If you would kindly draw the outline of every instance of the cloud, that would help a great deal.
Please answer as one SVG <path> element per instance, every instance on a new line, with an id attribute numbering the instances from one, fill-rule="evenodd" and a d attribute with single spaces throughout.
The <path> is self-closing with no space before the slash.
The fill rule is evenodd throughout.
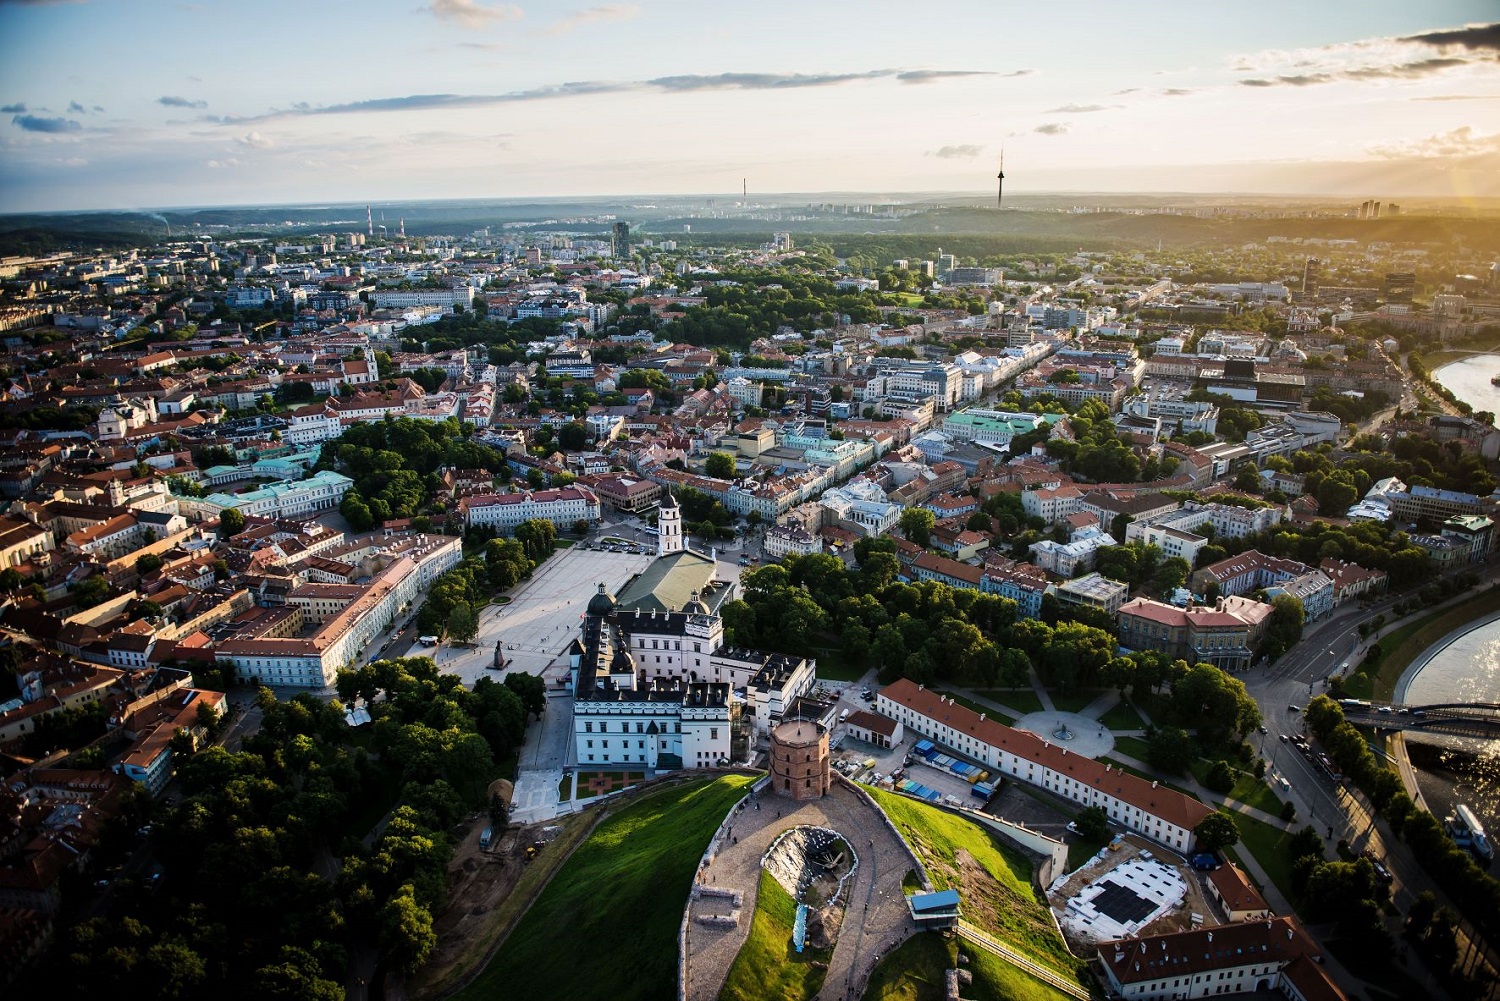
<path id="1" fill-rule="evenodd" d="M 945 79 L 981 76 L 994 76 L 998 74 L 987 71 L 967 71 L 913 70 L 896 73 L 896 79 L 900 82 L 906 84 L 925 84 Z M 1013 76 L 1018 74 L 1006 74 L 1006 76 Z"/>
<path id="2" fill-rule="evenodd" d="M 71 101 L 68 106 L 67 111 L 70 113 L 79 114 L 83 114 L 87 113 L 87 109 L 82 105 L 75 101 Z"/>
<path id="3" fill-rule="evenodd" d="M 1063 123 L 1046 123 L 1036 127 L 1033 132 L 1046 135 L 1060 135 L 1068 132 L 1068 126 Z"/>
<path id="4" fill-rule="evenodd" d="M 27 110 L 26 104 L 22 102 L 18 102 L 0 107 L 0 113 L 9 114 L 24 114 Z"/>
<path id="5" fill-rule="evenodd" d="M 980 145 L 964 144 L 966 145 L 945 145 L 934 151 L 929 151 L 926 155 L 944 159 L 962 159 L 978 157 L 983 151 L 984 147 Z"/>
<path id="6" fill-rule="evenodd" d="M 1243 79 L 1238 82 L 1243 86 L 1261 88 L 1281 86 L 1293 86 L 1298 87 L 1315 85 L 1330 82 L 1335 78 L 1331 75 L 1324 72 L 1314 74 L 1285 75 L 1272 78 L 1253 78 Z"/>
<path id="7" fill-rule="evenodd" d="M 156 102 L 164 107 L 202 109 L 207 107 L 207 102 L 202 100 L 193 100 L 179 96 L 167 95 L 158 98 Z"/>
<path id="8" fill-rule="evenodd" d="M 1500 100 L 1500 95 L 1479 95 L 1452 94 L 1448 95 L 1424 96 L 1410 98 L 1410 100 L 1418 102 L 1441 102 L 1483 100 Z"/>
<path id="9" fill-rule="evenodd" d="M 639 7 L 633 4 L 606 4 L 588 8 L 563 16 L 546 27 L 542 34 L 551 35 L 567 34 L 577 28 L 592 24 L 628 20 L 639 15 Z"/>
<path id="10" fill-rule="evenodd" d="M 228 158 L 223 160 L 213 159 L 206 161 L 205 165 L 212 169 L 227 169 L 240 166 L 240 161 L 234 158 Z"/>
<path id="11" fill-rule="evenodd" d="M 1487 50 L 1500 52 L 1500 22 L 1495 23 L 1468 25 L 1461 28 L 1436 30 L 1402 38 L 1399 41 L 1443 48 L 1461 48 L 1471 51 L 1482 51 Z"/>
<path id="12" fill-rule="evenodd" d="M 728 72 L 714 75 L 676 75 L 638 81 L 577 81 L 497 94 L 423 94 L 371 99 L 328 105 L 315 105 L 303 102 L 257 115 L 241 116 L 202 115 L 201 121 L 222 125 L 241 125 L 289 117 L 322 115 L 416 111 L 482 107 L 502 104 L 653 90 L 670 93 L 684 93 L 725 90 L 777 90 L 825 87 L 878 79 L 901 79 L 904 75 L 937 72 L 943 76 L 966 75 L 980 71 L 912 71 L 893 69 L 879 69 L 861 72 L 828 74 Z"/>
<path id="13" fill-rule="evenodd" d="M 1040 71 L 1032 68 L 1025 68 L 1001 75 L 1005 78 L 1013 78 L 1034 75 Z"/>
<path id="14" fill-rule="evenodd" d="M 1417 140 L 1385 146 L 1374 147 L 1369 151 L 1375 156 L 1390 159 L 1466 157 L 1500 151 L 1500 134 L 1478 135 L 1471 126 L 1463 126 L 1447 132 L 1433 135 Z"/>
<path id="15" fill-rule="evenodd" d="M 1370 65 L 1350 68 L 1333 72 L 1325 71 L 1312 73 L 1279 75 L 1272 77 L 1248 78 L 1239 80 L 1240 85 L 1260 88 L 1280 86 L 1304 87 L 1343 81 L 1358 82 L 1387 79 L 1419 79 L 1453 67 L 1470 64 L 1466 59 L 1451 57 L 1432 57 L 1424 59 L 1390 65 Z"/>
<path id="16" fill-rule="evenodd" d="M 1111 96 L 1120 96 L 1139 92 L 1142 89 L 1138 87 L 1130 87 L 1132 88 L 1127 88 L 1113 92 Z"/>
<path id="17" fill-rule="evenodd" d="M 1195 90 L 1184 88 L 1166 88 L 1158 92 L 1163 96 L 1185 96 L 1193 94 Z"/>
<path id="18" fill-rule="evenodd" d="M 672 92 L 730 89 L 741 90 L 768 90 L 819 87 L 900 75 L 896 70 L 874 70 L 857 73 L 827 74 L 724 73 L 715 75 L 682 75 L 658 78 L 646 81 L 648 86 Z"/>
<path id="19" fill-rule="evenodd" d="M 47 118 L 23 114 L 17 114 L 12 119 L 12 124 L 27 132 L 48 133 L 56 134 L 79 131 L 83 128 L 79 122 L 59 117 Z"/>
<path id="20" fill-rule="evenodd" d="M 507 4 L 489 5 L 480 3 L 476 0 L 431 0 L 430 6 L 420 9 L 429 12 L 438 19 L 455 21 L 471 28 L 483 27 L 492 23 L 519 20 L 524 17 L 524 13 L 519 7 Z"/>
<path id="21" fill-rule="evenodd" d="M 1097 104 L 1083 105 L 1071 103 L 1056 108 L 1050 109 L 1043 113 L 1054 114 L 1065 114 L 1090 113 L 1121 108 L 1122 104 L 1109 105 Z"/>
<path id="22" fill-rule="evenodd" d="M 254 149 L 266 149 L 274 147 L 275 143 L 272 139 L 263 136 L 256 131 L 252 131 L 243 136 L 236 138 L 234 141 L 243 146 Z"/>

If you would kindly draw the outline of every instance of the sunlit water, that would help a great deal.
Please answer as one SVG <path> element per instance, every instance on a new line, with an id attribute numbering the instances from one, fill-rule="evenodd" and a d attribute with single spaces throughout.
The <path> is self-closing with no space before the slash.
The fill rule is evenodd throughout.
<path id="1" fill-rule="evenodd" d="M 1500 355 L 1486 354 L 1472 356 L 1440 366 L 1431 373 L 1435 380 L 1453 392 L 1456 397 L 1470 404 L 1477 411 L 1500 413 L 1500 387 L 1492 386 L 1489 379 L 1500 374 Z"/>
<path id="2" fill-rule="evenodd" d="M 1433 746 L 1441 751 L 1439 762 L 1415 749 L 1413 758 L 1422 762 L 1418 770 L 1419 782 L 1430 810 L 1441 818 L 1447 815 L 1458 800 L 1466 803 L 1477 813 L 1493 839 L 1500 830 L 1500 741 L 1409 735 L 1409 741 Z M 1436 654 L 1410 683 L 1405 700 L 1414 705 L 1481 702 L 1500 703 L 1500 618 L 1464 634 Z M 1451 753 L 1454 748 L 1477 753 L 1477 760 L 1461 760 Z"/>

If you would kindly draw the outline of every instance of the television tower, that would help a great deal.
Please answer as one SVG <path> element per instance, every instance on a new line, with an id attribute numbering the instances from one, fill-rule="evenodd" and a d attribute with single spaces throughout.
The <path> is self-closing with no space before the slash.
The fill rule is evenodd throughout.
<path id="1" fill-rule="evenodd" d="M 369 237 L 373 237 L 373 220 L 371 208 L 368 204 L 367 207 L 367 229 Z"/>
<path id="2" fill-rule="evenodd" d="M 1003 169 L 1003 146 L 1000 151 L 999 168 L 997 178 L 997 208 L 1001 207 L 1003 200 L 1003 181 L 1005 177 Z"/>

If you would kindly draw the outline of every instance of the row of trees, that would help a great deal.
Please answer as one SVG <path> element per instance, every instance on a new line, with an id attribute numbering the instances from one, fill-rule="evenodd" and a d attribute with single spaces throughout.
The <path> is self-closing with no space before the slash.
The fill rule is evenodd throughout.
<path id="1" fill-rule="evenodd" d="M 1309 703 L 1305 711 L 1306 724 L 1346 776 L 1365 792 L 1375 809 L 1387 819 L 1393 831 L 1407 842 L 1413 854 L 1466 917 L 1491 941 L 1500 931 L 1500 882 L 1480 869 L 1469 856 L 1446 835 L 1439 820 L 1428 811 L 1418 808 L 1406 793 L 1400 777 L 1376 758 L 1361 732 L 1345 720 L 1341 707 L 1328 696 L 1318 696 Z"/>

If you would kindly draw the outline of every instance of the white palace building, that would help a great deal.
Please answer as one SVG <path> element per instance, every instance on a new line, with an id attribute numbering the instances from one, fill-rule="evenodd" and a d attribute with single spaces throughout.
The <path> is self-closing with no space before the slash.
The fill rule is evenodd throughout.
<path id="1" fill-rule="evenodd" d="M 658 557 L 613 597 L 601 586 L 589 603 L 579 638 L 569 648 L 571 679 L 575 694 L 574 725 L 576 760 L 581 770 L 624 766 L 657 770 L 714 766 L 730 762 L 732 734 L 747 716 L 757 731 L 765 731 L 814 681 L 815 662 L 801 658 L 726 647 L 719 608 L 737 594 L 737 585 L 716 579 L 716 559 L 684 547 L 681 510 L 669 493 L 658 511 Z"/>

